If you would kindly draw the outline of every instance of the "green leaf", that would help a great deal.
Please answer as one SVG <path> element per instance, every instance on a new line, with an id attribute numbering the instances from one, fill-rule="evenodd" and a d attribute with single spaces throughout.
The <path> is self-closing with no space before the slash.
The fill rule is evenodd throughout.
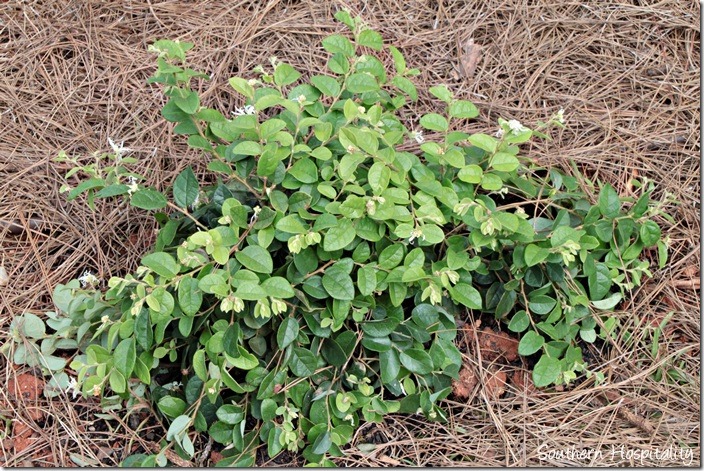
<path id="1" fill-rule="evenodd" d="M 234 323 L 229 325 L 222 338 L 222 345 L 224 352 L 232 357 L 237 357 L 240 353 L 239 346 L 240 348 L 239 339 L 241 330 L 238 323 Z"/>
<path id="2" fill-rule="evenodd" d="M 370 29 L 367 29 L 360 32 L 359 36 L 357 38 L 357 42 L 359 45 L 368 47 L 377 51 L 381 50 L 383 46 L 383 40 L 381 35 L 377 32 Z"/>
<path id="3" fill-rule="evenodd" d="M 610 310 L 614 308 L 621 300 L 622 296 L 620 292 L 616 292 L 609 297 L 605 299 L 597 301 L 591 301 L 592 305 L 599 309 L 604 310 Z"/>
<path id="4" fill-rule="evenodd" d="M 331 435 L 332 434 L 328 431 L 318 435 L 311 448 L 311 452 L 317 455 L 321 455 L 327 452 L 330 448 L 332 444 Z"/>
<path id="5" fill-rule="evenodd" d="M 486 151 L 486 152 L 493 153 L 495 152 L 498 144 L 498 141 L 493 137 L 481 133 L 477 133 L 469 137 L 468 140 L 472 145 Z"/>
<path id="6" fill-rule="evenodd" d="M 279 348 L 283 350 L 289 345 L 297 338 L 299 331 L 299 326 L 298 322 L 295 318 L 288 317 L 283 320 L 278 329 L 277 334 L 277 341 Z"/>
<path id="7" fill-rule="evenodd" d="M 252 141 L 242 141 L 233 148 L 232 153 L 236 155 L 256 156 L 262 154 L 263 151 L 261 146 L 259 143 Z"/>
<path id="8" fill-rule="evenodd" d="M 304 223 L 302 219 L 298 215 L 292 214 L 279 220 L 276 224 L 276 229 L 280 231 L 289 233 L 294 234 L 302 234 L 307 233 L 309 229 Z"/>
<path id="9" fill-rule="evenodd" d="M 168 395 L 161 398 L 158 402 L 158 407 L 161 412 L 169 418 L 173 418 L 177 417 L 185 412 L 187 405 L 182 399 L 172 396 L 168 396 Z"/>
<path id="10" fill-rule="evenodd" d="M 70 191 L 68 195 L 68 200 L 72 200 L 76 198 L 80 194 L 91 189 L 104 187 L 105 181 L 101 178 L 92 178 L 82 182 Z"/>
<path id="11" fill-rule="evenodd" d="M 242 265 L 251 270 L 258 273 L 270 274 L 273 270 L 273 261 L 269 252 L 261 246 L 251 245 L 235 253 L 235 257 Z"/>
<path id="12" fill-rule="evenodd" d="M 402 282 L 407 283 L 418 281 L 424 279 L 428 276 L 422 266 L 409 267 L 409 268 L 405 270 L 402 276 Z"/>
<path id="13" fill-rule="evenodd" d="M 179 415 L 171 424 L 167 432 L 167 440 L 171 441 L 176 437 L 182 434 L 188 427 L 191 423 L 191 418 L 186 415 Z"/>
<path id="14" fill-rule="evenodd" d="M 458 283 L 449 289 L 451 297 L 454 301 L 458 302 L 471 309 L 482 309 L 482 302 L 481 293 L 472 286 L 466 283 Z"/>
<path id="15" fill-rule="evenodd" d="M 539 315 L 543 315 L 549 313 L 553 309 L 556 304 L 556 300 L 554 298 L 544 295 L 538 295 L 530 298 L 529 307 L 530 311 L 534 313 Z"/>
<path id="16" fill-rule="evenodd" d="M 249 84 L 247 80 L 239 77 L 233 77 L 229 79 L 229 84 L 238 92 L 248 98 L 253 100 L 255 95 L 253 87 Z"/>
<path id="17" fill-rule="evenodd" d="M 376 270 L 370 265 L 364 265 L 358 270 L 357 275 L 357 286 L 360 293 L 364 296 L 368 296 L 372 294 L 376 288 L 377 283 L 376 276 Z"/>
<path id="18" fill-rule="evenodd" d="M 355 48 L 353 44 L 346 38 L 342 36 L 338 35 L 332 35 L 325 38 L 322 42 L 323 48 L 331 54 L 340 53 L 347 57 L 352 57 L 355 53 Z"/>
<path id="19" fill-rule="evenodd" d="M 541 335 L 534 331 L 530 329 L 522 338 L 519 343 L 518 349 L 518 353 L 523 356 L 527 356 L 531 355 L 541 349 L 545 342 L 545 339 Z"/>
<path id="20" fill-rule="evenodd" d="M 533 377 L 533 381 L 536 387 L 545 387 L 555 382 L 561 374 L 561 361 L 543 354 L 534 368 L 532 376 Z"/>
<path id="21" fill-rule="evenodd" d="M 327 252 L 331 252 L 342 249 L 351 243 L 354 239 L 356 234 L 351 222 L 345 218 L 340 218 L 336 226 L 329 228 L 326 233 L 323 240 L 323 249 Z"/>
<path id="22" fill-rule="evenodd" d="M 218 408 L 216 415 L 219 420 L 227 424 L 232 425 L 236 425 L 243 421 L 245 417 L 245 414 L 241 406 L 230 404 L 225 404 Z"/>
<path id="23" fill-rule="evenodd" d="M 135 338 L 140 347 L 147 351 L 152 348 L 153 338 L 153 333 L 149 310 L 143 308 L 135 318 L 134 329 Z"/>
<path id="24" fill-rule="evenodd" d="M 223 297 L 229 295 L 229 287 L 227 283 L 220 274 L 214 273 L 210 273 L 199 280 L 198 287 L 206 293 L 213 294 L 217 294 Z"/>
<path id="25" fill-rule="evenodd" d="M 483 171 L 481 167 L 475 164 L 471 164 L 466 166 L 459 171 L 457 177 L 462 181 L 468 183 L 475 184 L 479 184 L 482 180 L 483 175 Z"/>
<path id="26" fill-rule="evenodd" d="M 400 90 L 406 94 L 414 101 L 418 101 L 418 95 L 416 87 L 410 80 L 404 77 L 397 75 L 392 80 L 392 84 Z"/>
<path id="27" fill-rule="evenodd" d="M 580 336 L 585 342 L 592 343 L 596 340 L 597 336 L 595 329 L 583 329 L 579 331 Z"/>
<path id="28" fill-rule="evenodd" d="M 289 366 L 293 374 L 299 377 L 308 377 L 314 374 L 317 364 L 317 357 L 309 350 L 302 348 L 293 348 L 289 362 Z"/>
<path id="29" fill-rule="evenodd" d="M 393 46 L 388 47 L 393 56 L 394 64 L 397 74 L 403 74 L 406 70 L 406 63 L 405 59 L 403 55 L 397 48 Z"/>
<path id="30" fill-rule="evenodd" d="M 404 258 L 405 254 L 405 249 L 403 244 L 394 244 L 387 247 L 379 254 L 378 259 L 378 263 L 380 268 L 387 269 L 389 270 L 394 268 L 399 265 Z"/>
<path id="31" fill-rule="evenodd" d="M 312 84 L 322 93 L 327 96 L 332 97 L 337 97 L 340 92 L 341 88 L 337 80 L 332 77 L 323 75 L 316 75 L 310 78 Z"/>
<path id="32" fill-rule="evenodd" d="M 519 161 L 515 156 L 508 153 L 502 152 L 497 152 L 491 160 L 490 164 L 495 170 L 503 172 L 511 172 L 517 169 L 519 165 Z"/>
<path id="33" fill-rule="evenodd" d="M 180 173 L 176 178 L 174 182 L 173 191 L 174 200 L 179 207 L 186 208 L 194 204 L 199 194 L 199 186 L 195 175 L 191 167 L 189 166 Z"/>
<path id="34" fill-rule="evenodd" d="M 661 232 L 660 228 L 657 223 L 651 220 L 646 220 L 640 228 L 640 238 L 645 247 L 650 247 L 656 245 L 659 240 L 661 236 Z"/>
<path id="35" fill-rule="evenodd" d="M 378 195 L 384 191 L 388 186 L 390 179 L 391 171 L 387 165 L 383 162 L 377 161 L 370 168 L 368 172 L 368 182 L 374 193 Z"/>
<path id="36" fill-rule="evenodd" d="M 25 313 L 18 319 L 19 323 L 18 330 L 23 336 L 35 339 L 40 339 L 44 337 L 46 333 L 46 327 L 43 321 L 37 316 L 31 313 Z"/>
<path id="37" fill-rule="evenodd" d="M 444 132 L 448 129 L 449 125 L 446 118 L 438 114 L 434 113 L 430 113 L 421 117 L 420 124 L 426 129 L 435 131 Z"/>
<path id="38" fill-rule="evenodd" d="M 453 95 L 447 87 L 446 85 L 440 85 L 434 86 L 429 88 L 429 92 L 434 96 L 439 99 L 449 104 L 453 99 Z"/>
<path id="39" fill-rule="evenodd" d="M 180 280 L 178 288 L 178 301 L 182 312 L 188 316 L 193 316 L 198 313 L 201 306 L 203 297 L 202 292 L 198 287 L 198 280 L 188 277 L 186 277 Z"/>
<path id="40" fill-rule="evenodd" d="M 135 192 L 132 196 L 130 201 L 131 205 L 141 209 L 150 210 L 163 209 L 168 203 L 166 197 L 161 193 L 157 191 L 149 189 L 142 189 Z"/>
<path id="41" fill-rule="evenodd" d="M 274 81 L 279 87 L 289 85 L 293 83 L 300 78 L 301 74 L 288 64 L 284 63 L 279 63 L 276 67 L 274 73 Z"/>
<path id="42" fill-rule="evenodd" d="M 381 378 L 383 383 L 389 383 L 397 379 L 400 372 L 400 362 L 398 352 L 393 348 L 387 351 L 379 353 L 379 362 L 381 373 Z"/>
<path id="43" fill-rule="evenodd" d="M 315 163 L 312 159 L 306 157 L 299 160 L 292 166 L 288 173 L 300 182 L 310 184 L 318 182 L 318 169 Z"/>
<path id="44" fill-rule="evenodd" d="M 150 269 L 159 275 L 169 279 L 173 278 L 178 274 L 180 267 L 172 255 L 164 252 L 158 252 L 147 255 L 141 259 L 141 264 Z"/>
<path id="45" fill-rule="evenodd" d="M 472 103 L 468 101 L 462 100 L 456 100 L 450 104 L 449 111 L 449 116 L 456 118 L 474 118 L 479 115 L 479 111 L 476 106 Z"/>
<path id="46" fill-rule="evenodd" d="M 265 280 L 261 283 L 261 287 L 266 291 L 269 296 L 274 298 L 285 299 L 294 297 L 295 293 L 289 281 L 282 277 L 275 276 Z"/>
<path id="47" fill-rule="evenodd" d="M 198 378 L 205 382 L 208 378 L 208 374 L 205 361 L 205 349 L 198 349 L 194 354 L 192 358 L 192 364 L 194 372 Z"/>
<path id="48" fill-rule="evenodd" d="M 129 378 L 134 368 L 136 360 L 135 338 L 126 338 L 118 344 L 113 353 L 114 366 L 125 378 Z"/>
<path id="49" fill-rule="evenodd" d="M 329 295 L 335 299 L 344 300 L 350 300 L 354 299 L 354 284 L 352 279 L 349 274 L 337 268 L 336 270 L 334 266 L 327 269 L 322 278 L 322 282 L 323 286 Z"/>
<path id="50" fill-rule="evenodd" d="M 520 310 L 514 314 L 507 328 L 513 332 L 519 333 L 524 331 L 528 328 L 530 324 L 530 320 L 525 310 Z"/>
<path id="51" fill-rule="evenodd" d="M 430 374 L 433 370 L 433 364 L 432 359 L 426 351 L 419 349 L 412 348 L 401 352 L 399 358 L 402 365 L 412 373 L 423 375 Z"/>
<path id="52" fill-rule="evenodd" d="M 360 93 L 371 92 L 379 90 L 379 84 L 373 76 L 366 73 L 357 73 L 349 76 L 346 81 L 345 84 L 347 90 L 352 93 Z"/>
<path id="53" fill-rule="evenodd" d="M 524 259 L 527 266 L 531 267 L 545 260 L 550 254 L 549 250 L 538 246 L 534 244 L 529 244 L 525 249 L 524 255 Z"/>
<path id="54" fill-rule="evenodd" d="M 601 189 L 598 200 L 598 206 L 603 216 L 609 219 L 613 219 L 619 215 L 621 203 L 618 194 L 612 186 L 607 183 Z"/>
<path id="55" fill-rule="evenodd" d="M 588 277 L 588 283 L 591 300 L 601 300 L 607 295 L 612 285 L 612 279 L 609 268 L 604 263 L 597 263 L 593 272 L 590 273 Z"/>
<path id="56" fill-rule="evenodd" d="M 181 89 L 176 91 L 176 93 L 172 97 L 173 102 L 184 112 L 190 115 L 195 113 L 198 109 L 200 105 L 200 101 L 198 95 L 194 92 L 190 90 L 185 89 Z"/>

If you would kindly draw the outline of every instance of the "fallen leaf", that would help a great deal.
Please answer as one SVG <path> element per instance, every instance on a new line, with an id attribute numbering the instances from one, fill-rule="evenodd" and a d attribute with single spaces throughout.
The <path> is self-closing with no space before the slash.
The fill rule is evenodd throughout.
<path id="1" fill-rule="evenodd" d="M 378 457 L 378 460 L 384 463 L 388 464 L 392 466 L 397 467 L 401 465 L 401 462 L 397 460 L 386 455 L 382 455 Z"/>
<path id="2" fill-rule="evenodd" d="M 460 56 L 460 69 L 462 73 L 467 79 L 472 77 L 481 58 L 481 54 L 482 46 L 474 43 L 474 39 L 469 37 L 462 46 L 463 51 Z"/>

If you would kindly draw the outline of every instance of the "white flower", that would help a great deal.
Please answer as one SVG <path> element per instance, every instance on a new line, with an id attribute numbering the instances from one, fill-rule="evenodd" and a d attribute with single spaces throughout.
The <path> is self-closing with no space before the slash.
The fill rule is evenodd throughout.
<path id="1" fill-rule="evenodd" d="M 68 384 L 66 392 L 70 392 L 72 394 L 72 398 L 75 399 L 80 393 L 80 389 L 77 382 L 76 378 L 72 377 L 69 380 L 69 384 Z"/>
<path id="2" fill-rule="evenodd" d="M 513 134 L 517 134 L 526 130 L 526 128 L 517 120 L 509 120 L 508 122 L 508 126 Z"/>
<path id="3" fill-rule="evenodd" d="M 416 238 L 425 240 L 425 236 L 424 236 L 422 231 L 420 228 L 416 228 L 411 231 L 409 239 L 409 243 L 413 242 Z"/>
<path id="4" fill-rule="evenodd" d="M 561 108 L 557 113 L 556 118 L 556 119 L 560 124 L 564 124 L 565 123 L 564 114 L 564 109 Z"/>
<path id="5" fill-rule="evenodd" d="M 495 137 L 499 138 L 499 139 L 503 137 L 504 133 L 504 131 L 501 127 L 495 134 Z"/>
<path id="6" fill-rule="evenodd" d="M 413 138 L 415 139 L 417 143 L 422 144 L 425 140 L 423 136 L 422 131 L 415 131 L 413 134 Z"/>
<path id="7" fill-rule="evenodd" d="M 261 211 L 261 207 L 257 206 L 256 205 L 253 209 L 253 213 L 250 219 L 249 223 L 251 224 L 255 221 L 256 221 Z"/>
<path id="8" fill-rule="evenodd" d="M 250 105 L 247 105 L 242 108 L 236 107 L 235 111 L 231 113 L 235 116 L 249 115 L 253 115 L 256 114 L 256 110 L 254 106 Z"/>
<path id="9" fill-rule="evenodd" d="M 101 281 L 87 269 L 80 278 L 78 278 L 83 288 L 89 287 L 93 288 Z"/>
<path id="10" fill-rule="evenodd" d="M 101 322 L 103 325 L 107 324 L 110 320 L 110 319 L 108 315 L 105 315 L 101 317 Z"/>
<path id="11" fill-rule="evenodd" d="M 132 194 L 138 190 L 138 188 L 137 179 L 133 176 L 129 176 L 128 179 L 128 194 L 132 195 Z"/>
<path id="12" fill-rule="evenodd" d="M 297 97 L 297 99 L 298 103 L 302 105 L 304 102 L 305 104 L 306 99 L 305 95 L 302 94 Z"/>
<path id="13" fill-rule="evenodd" d="M 133 150 L 124 146 L 124 141 L 120 142 L 120 144 L 119 145 L 115 143 L 112 139 L 108 137 L 108 142 L 112 149 L 114 153 L 118 158 L 122 156 L 123 153 L 130 152 Z"/>

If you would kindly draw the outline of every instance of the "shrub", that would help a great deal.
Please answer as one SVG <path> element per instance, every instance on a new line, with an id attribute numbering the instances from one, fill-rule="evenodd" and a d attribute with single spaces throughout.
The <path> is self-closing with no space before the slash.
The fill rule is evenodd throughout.
<path id="1" fill-rule="evenodd" d="M 607 313 L 649 273 L 649 261 L 638 258 L 651 247 L 657 247 L 662 268 L 668 252 L 652 216 L 661 210 L 648 200 L 654 185 L 637 183 L 638 199 L 623 198 L 607 183 L 599 189 L 575 169 L 572 175 L 541 167 L 519 153 L 519 146 L 551 126 L 562 126 L 562 111 L 535 129 L 500 119 L 496 136 L 460 131 L 467 119 L 478 117 L 478 109 L 440 84 L 428 91 L 445 104 L 443 114 L 424 114 L 415 130 L 409 130 L 397 115 L 408 99 L 418 99 L 412 76 L 399 49 L 383 44 L 381 36 L 344 11 L 335 16 L 350 28 L 353 39 L 335 34 L 322 40 L 329 57 L 327 74 L 314 75 L 304 84 L 295 68 L 274 58 L 252 78 L 232 77 L 229 83 L 245 100 L 232 119 L 203 105 L 189 85 L 192 79 L 209 77 L 184 65 L 191 43 L 160 40 L 149 48 L 158 54 L 156 72 L 148 82 L 161 84 L 168 101 L 161 113 L 190 144 L 211 158 L 206 166 L 215 184 L 203 185 L 189 166 L 178 175 L 168 195 L 140 183 L 144 178 L 129 171 L 128 149 L 111 142 L 113 150 L 86 167 L 64 153 L 59 155 L 91 177 L 69 191 L 69 199 L 85 194 L 90 205 L 98 198 L 122 196 L 137 208 L 154 211 L 161 226 L 153 251 L 143 257 L 135 273 L 109 279 L 106 293 L 95 290 L 98 280 L 90 274 L 55 288 L 56 313 L 49 313 L 50 335 L 38 316 L 24 315 L 13 324 L 16 363 L 38 364 L 57 373 L 48 393 L 55 394 L 70 384 L 63 359 L 52 354 L 60 348 L 80 350 L 69 366 L 79 373 L 73 389 L 102 398 L 105 406 L 150 399 L 169 424 L 165 444 L 185 457 L 194 456 L 194 430 L 227 447 L 220 465 L 251 465 L 262 442 L 271 458 L 283 450 L 300 451 L 310 463 L 329 464 L 328 456 L 339 456 L 361 421 L 382 421 L 386 413 L 422 413 L 428 421 L 447 419 L 438 402 L 449 394 L 462 362 L 455 343 L 457 315 L 466 309 L 492 315 L 520 335 L 519 354 L 536 358 L 532 381 L 539 387 L 570 383 L 581 371 L 591 376 L 579 345 L 618 334 L 618 320 Z M 166 465 L 163 453 L 131 456 L 125 465 Z M 386 70 L 380 58 L 392 58 L 395 70 Z"/>

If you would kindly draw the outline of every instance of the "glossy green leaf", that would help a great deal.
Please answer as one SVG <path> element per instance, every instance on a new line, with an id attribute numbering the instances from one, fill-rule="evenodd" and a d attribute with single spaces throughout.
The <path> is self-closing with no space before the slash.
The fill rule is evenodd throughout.
<path id="1" fill-rule="evenodd" d="M 277 334 L 277 343 L 280 349 L 284 349 L 290 345 L 298 337 L 299 331 L 299 325 L 298 321 L 294 318 L 288 317 L 283 320 L 278 329 Z"/>
<path id="2" fill-rule="evenodd" d="M 163 252 L 157 252 L 144 256 L 141 261 L 142 264 L 156 273 L 168 279 L 175 277 L 178 273 L 180 268 L 173 255 Z"/>
<path id="3" fill-rule="evenodd" d="M 167 206 L 167 199 L 163 194 L 157 191 L 149 189 L 142 189 L 135 192 L 132 196 L 130 201 L 131 205 L 141 209 L 150 210 L 162 209 Z"/>
<path id="4" fill-rule="evenodd" d="M 471 309 L 482 309 L 482 301 L 481 294 L 471 285 L 464 283 L 457 283 L 455 286 L 450 288 L 449 291 L 451 296 L 454 301 L 458 302 Z"/>
<path id="5" fill-rule="evenodd" d="M 135 338 L 126 338 L 118 344 L 113 353 L 114 365 L 117 370 L 126 378 L 130 377 L 134 368 L 136 360 Z"/>
<path id="6" fill-rule="evenodd" d="M 250 245 L 235 253 L 236 259 L 245 267 L 255 272 L 259 273 L 270 274 L 273 270 L 273 261 L 269 252 L 265 249 L 256 245 Z"/>
<path id="7" fill-rule="evenodd" d="M 191 167 L 189 166 L 180 173 L 175 179 L 173 189 L 173 194 L 174 200 L 179 207 L 186 208 L 194 204 L 199 194 L 199 186 L 195 175 Z"/>
<path id="8" fill-rule="evenodd" d="M 532 375 L 534 383 L 536 387 L 545 387 L 555 382 L 562 372 L 560 360 L 548 356 L 543 354 L 535 366 Z"/>
<path id="9" fill-rule="evenodd" d="M 419 349 L 412 348 L 403 351 L 399 354 L 399 358 L 402 365 L 412 373 L 423 375 L 430 374 L 433 370 L 433 363 L 431 357 L 426 351 Z"/>
<path id="10" fill-rule="evenodd" d="M 522 337 L 519 343 L 518 349 L 518 353 L 523 356 L 531 355 L 541 349 L 545 342 L 545 339 L 541 335 L 534 331 L 530 330 Z"/>
<path id="11" fill-rule="evenodd" d="M 601 189 L 598 200 L 598 206 L 603 216 L 612 219 L 619 215 L 621 203 L 618 194 L 612 186 L 607 183 Z"/>

